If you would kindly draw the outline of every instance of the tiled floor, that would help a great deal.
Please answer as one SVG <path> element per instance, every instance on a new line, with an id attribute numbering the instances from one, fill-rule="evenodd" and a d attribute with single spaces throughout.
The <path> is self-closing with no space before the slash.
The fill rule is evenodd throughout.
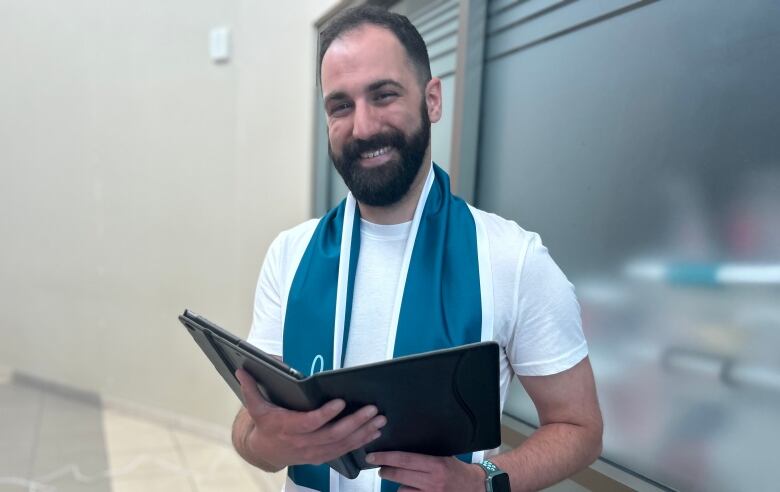
<path id="1" fill-rule="evenodd" d="M 224 492 L 278 492 L 284 480 L 283 473 L 267 474 L 245 463 L 228 444 L 110 409 L 103 408 L 97 398 L 66 396 L 15 380 L 0 372 L 0 492 Z M 545 492 L 588 492 L 584 488 L 567 480 Z"/>
<path id="2" fill-rule="evenodd" d="M 239 458 L 228 444 L 112 410 L 102 408 L 97 400 L 75 399 L 7 379 L 0 381 L 0 491 L 73 492 L 187 492 L 280 491 L 283 474 L 266 474 L 248 465 Z"/>

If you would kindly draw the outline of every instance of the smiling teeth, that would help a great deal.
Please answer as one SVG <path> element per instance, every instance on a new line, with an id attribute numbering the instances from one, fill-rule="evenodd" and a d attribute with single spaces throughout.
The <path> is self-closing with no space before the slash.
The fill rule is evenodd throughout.
<path id="1" fill-rule="evenodd" d="M 365 159 L 372 158 L 387 153 L 390 149 L 390 147 L 383 147 L 383 148 L 370 152 L 368 152 L 361 154 L 361 157 Z"/>

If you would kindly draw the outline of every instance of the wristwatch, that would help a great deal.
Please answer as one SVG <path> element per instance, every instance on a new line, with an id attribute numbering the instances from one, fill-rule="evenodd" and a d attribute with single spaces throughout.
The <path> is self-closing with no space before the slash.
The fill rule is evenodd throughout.
<path id="1" fill-rule="evenodd" d="M 488 460 L 485 460 L 478 464 L 485 472 L 487 476 L 485 482 L 486 488 L 486 492 L 511 492 L 509 477 L 507 473 L 499 468 L 492 462 Z"/>

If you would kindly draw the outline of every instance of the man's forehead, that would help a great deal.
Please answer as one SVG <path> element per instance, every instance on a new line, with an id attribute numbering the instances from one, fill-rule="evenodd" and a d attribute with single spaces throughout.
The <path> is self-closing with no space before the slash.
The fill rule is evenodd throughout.
<path id="1" fill-rule="evenodd" d="M 388 79 L 399 81 L 406 79 L 413 69 L 400 42 L 392 32 L 382 27 L 371 25 L 364 25 L 347 32 L 332 42 L 323 57 L 321 68 L 322 91 L 324 95 L 334 91 L 343 91 L 348 89 L 365 88 L 375 80 Z"/>

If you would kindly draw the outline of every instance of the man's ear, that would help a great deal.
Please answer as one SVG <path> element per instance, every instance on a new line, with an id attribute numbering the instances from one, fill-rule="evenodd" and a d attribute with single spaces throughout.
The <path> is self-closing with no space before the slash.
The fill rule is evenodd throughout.
<path id="1" fill-rule="evenodd" d="M 441 80 L 436 77 L 432 77 L 431 79 L 426 85 L 424 94 L 427 106 L 429 120 L 433 123 L 437 122 L 440 120 L 442 112 L 442 103 Z"/>

